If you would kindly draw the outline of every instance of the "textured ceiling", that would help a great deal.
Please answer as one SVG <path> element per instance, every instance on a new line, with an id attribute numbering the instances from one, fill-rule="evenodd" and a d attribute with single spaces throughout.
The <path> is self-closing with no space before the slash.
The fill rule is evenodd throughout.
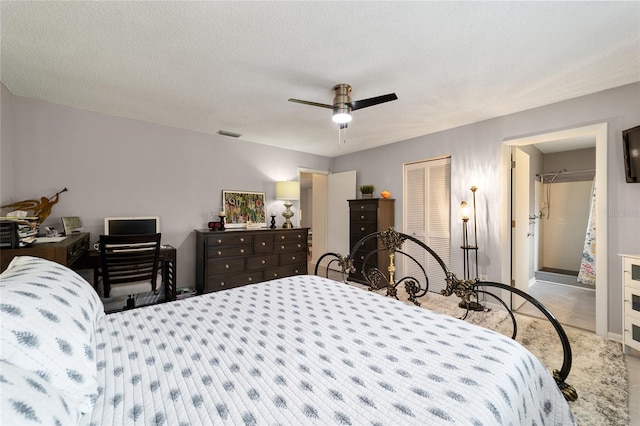
<path id="1" fill-rule="evenodd" d="M 1 2 L 2 33 L 1 80 L 14 95 L 213 134 L 223 130 L 241 134 L 242 140 L 329 156 L 345 154 L 640 81 L 640 2 L 152 2 Z M 333 96 L 331 89 L 337 83 L 350 83 L 354 100 L 395 92 L 399 100 L 356 111 L 340 148 L 337 127 L 331 120 L 331 110 L 287 102 L 290 97 L 331 104 Z"/>

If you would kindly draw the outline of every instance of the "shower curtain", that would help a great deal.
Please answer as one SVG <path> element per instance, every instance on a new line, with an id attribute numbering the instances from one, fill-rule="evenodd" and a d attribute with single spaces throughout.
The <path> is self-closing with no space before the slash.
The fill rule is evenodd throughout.
<path id="1" fill-rule="evenodd" d="M 595 206 L 595 180 L 592 185 L 592 193 L 589 218 L 588 220 L 583 251 L 581 263 L 578 278 L 578 282 L 594 286 L 596 285 L 596 278 L 595 263 L 596 249 Z"/>

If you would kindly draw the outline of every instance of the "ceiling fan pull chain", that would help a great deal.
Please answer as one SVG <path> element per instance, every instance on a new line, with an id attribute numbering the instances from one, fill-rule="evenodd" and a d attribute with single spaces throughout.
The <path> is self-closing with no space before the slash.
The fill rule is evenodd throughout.
<path id="1" fill-rule="evenodd" d="M 344 144 L 346 144 L 346 127 L 342 127 L 341 125 L 338 129 L 338 146 L 340 147 Z"/>

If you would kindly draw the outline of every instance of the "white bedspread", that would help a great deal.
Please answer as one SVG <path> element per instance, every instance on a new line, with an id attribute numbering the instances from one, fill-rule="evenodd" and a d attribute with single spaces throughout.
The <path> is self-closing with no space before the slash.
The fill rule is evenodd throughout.
<path id="1" fill-rule="evenodd" d="M 522 346 L 504 336 L 452 318 L 317 276 L 296 276 L 200 296 L 175 302 L 108 315 L 97 333 L 97 351 L 99 394 L 92 417 L 83 419 L 92 425 L 127 424 L 191 425 L 206 424 L 257 425 L 405 425 L 457 424 L 462 425 L 562 425 L 575 423 L 568 406 L 547 369 Z"/>

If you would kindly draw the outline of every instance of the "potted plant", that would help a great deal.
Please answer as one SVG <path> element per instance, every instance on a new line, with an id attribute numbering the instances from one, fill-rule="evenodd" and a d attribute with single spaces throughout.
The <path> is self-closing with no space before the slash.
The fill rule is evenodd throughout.
<path id="1" fill-rule="evenodd" d="M 376 186 L 368 184 L 366 185 L 361 185 L 360 187 L 360 191 L 362 195 L 362 198 L 372 198 Z"/>

